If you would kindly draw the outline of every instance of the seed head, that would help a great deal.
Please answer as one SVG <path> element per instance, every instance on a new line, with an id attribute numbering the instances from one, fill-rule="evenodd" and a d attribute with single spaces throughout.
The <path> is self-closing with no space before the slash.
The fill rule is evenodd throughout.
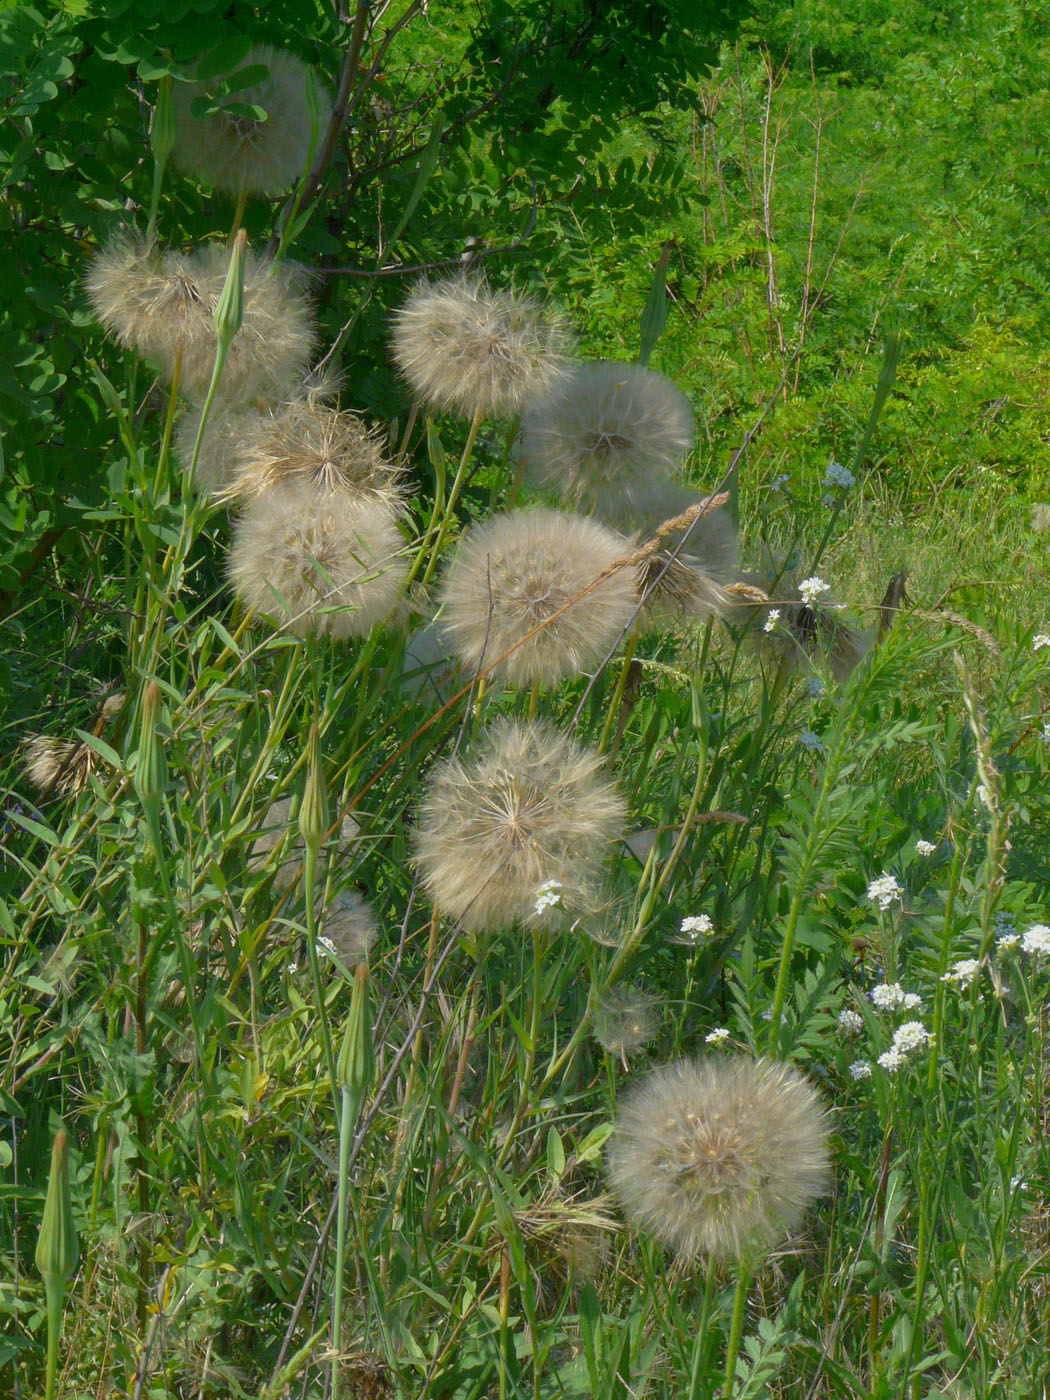
<path id="1" fill-rule="evenodd" d="M 617 787 L 602 774 L 602 759 L 547 724 L 499 720 L 484 736 L 478 751 L 465 761 L 454 757 L 438 765 L 430 777 L 416 835 L 416 859 L 424 883 L 441 912 L 475 931 L 499 930 L 516 922 L 546 921 L 546 914 L 536 913 L 536 892 L 549 881 L 560 882 L 563 907 L 569 910 L 590 902 L 599 867 L 612 842 L 621 838 L 626 809 Z"/>
<path id="2" fill-rule="evenodd" d="M 119 234 L 93 257 L 86 276 L 86 290 L 94 314 L 105 330 L 126 349 L 131 349 L 170 375 L 179 352 L 190 359 L 205 354 L 209 347 L 214 357 L 213 302 L 200 280 L 200 269 L 189 256 L 173 253 L 134 235 Z"/>
<path id="3" fill-rule="evenodd" d="M 226 496 L 235 477 L 241 469 L 244 446 L 260 422 L 261 414 L 257 404 L 248 403 L 243 405 L 215 400 L 210 410 L 191 483 L 202 494 L 216 499 Z M 190 472 L 202 411 L 202 404 L 190 404 L 179 413 L 175 433 L 175 450 L 184 471 Z"/>
<path id="4" fill-rule="evenodd" d="M 626 1063 L 629 1054 L 654 1040 L 658 1032 L 657 998 L 631 987 L 611 992 L 599 1002 L 594 1015 L 594 1036 L 603 1048 Z"/>
<path id="5" fill-rule="evenodd" d="M 826 1190 L 829 1175 L 828 1118 L 812 1085 L 787 1063 L 738 1058 L 682 1060 L 655 1070 L 633 1089 L 624 1102 L 608 1148 L 607 1169 L 611 1187 L 633 1224 L 659 1238 L 688 1260 L 701 1253 L 716 1259 L 733 1257 L 754 1260 L 796 1226 L 808 1206 Z"/>
<path id="6" fill-rule="evenodd" d="M 300 877 L 305 858 L 305 847 L 296 818 L 291 815 L 293 798 L 282 798 L 271 803 L 264 817 L 258 834 L 252 845 L 248 866 L 249 872 L 256 873 L 274 866 L 273 883 L 275 888 L 282 891 L 291 888 Z M 343 816 L 340 828 L 340 839 L 336 852 L 337 861 L 345 858 L 348 847 L 359 835 L 359 826 L 351 814 Z"/>
<path id="7" fill-rule="evenodd" d="M 242 191 L 275 196 L 287 192 L 306 167 L 314 135 L 307 86 L 313 84 L 318 106 L 316 139 L 322 136 L 331 116 L 331 100 L 307 65 L 294 55 L 265 46 L 255 46 L 233 73 L 262 64 L 269 70 L 267 75 L 222 99 L 222 108 L 197 118 L 191 109 L 199 98 L 217 99 L 220 82 L 231 74 L 222 74 L 193 84 L 178 83 L 174 90 L 175 137 L 172 158 L 176 164 L 197 176 L 202 183 L 238 196 Z M 255 107 L 266 113 L 262 119 L 245 109 Z"/>
<path id="8" fill-rule="evenodd" d="M 461 275 L 433 283 L 419 282 L 392 320 L 393 359 L 415 394 L 432 407 L 473 417 L 476 412 L 495 418 L 514 418 L 530 398 L 549 391 L 563 373 L 566 338 L 559 324 L 545 315 L 536 300 L 512 290 L 493 291 L 482 277 Z"/>
<path id="9" fill-rule="evenodd" d="M 319 941 L 327 954 L 336 962 L 343 971 L 350 972 L 356 964 L 365 961 L 377 935 L 378 925 L 374 912 L 368 902 L 353 889 L 345 888 L 336 892 L 328 904 L 318 909 Z"/>
<path id="10" fill-rule="evenodd" d="M 630 623 L 638 602 L 637 571 L 629 566 L 617 569 L 591 588 L 602 573 L 629 552 L 624 541 L 600 524 L 585 517 L 540 507 L 496 516 L 466 532 L 441 586 L 442 628 L 456 654 L 469 666 L 477 670 L 516 646 L 493 673 L 520 687 L 534 682 L 550 685 L 599 663 Z M 529 632 L 552 619 L 530 638 Z"/>
<path id="11" fill-rule="evenodd" d="M 776 609 L 756 604 L 745 597 L 733 607 L 733 616 L 751 624 L 761 624 L 754 637 L 763 650 L 772 653 L 784 666 L 795 667 L 805 662 L 808 671 L 814 660 L 825 659 L 836 680 L 842 685 L 872 646 L 873 633 L 856 628 L 843 620 L 837 607 L 826 601 L 807 603 L 797 596 L 798 591 L 790 579 L 784 577 L 774 584 L 765 574 L 745 574 L 742 582 L 768 591 L 772 587 L 776 596 Z M 774 611 L 777 615 L 775 628 L 767 632 L 764 624 Z"/>
<path id="12" fill-rule="evenodd" d="M 67 796 L 76 794 L 86 787 L 96 759 L 96 753 L 85 743 L 42 735 L 33 735 L 24 740 L 22 758 L 24 771 L 31 784 L 44 796 Z"/>
<path id="13" fill-rule="evenodd" d="M 602 497 L 641 496 L 647 483 L 681 463 L 694 442 L 694 418 L 688 400 L 666 377 L 639 366 L 613 362 L 596 362 L 578 365 L 542 400 L 531 404 L 523 418 L 520 450 L 530 481 L 573 503 L 594 507 Z"/>
<path id="14" fill-rule="evenodd" d="M 597 498 L 593 513 L 612 527 L 643 542 L 654 536 L 668 523 L 711 499 L 707 493 L 657 474 L 645 480 L 634 493 L 609 491 Z M 738 536 L 730 514 L 723 506 L 700 513 L 686 529 L 673 530 L 664 537 L 668 554 L 677 550 L 677 560 L 716 584 L 724 584 L 737 576 L 739 559 Z"/>
<path id="15" fill-rule="evenodd" d="M 245 424 L 245 436 L 225 494 L 229 497 L 261 495 L 282 484 L 307 484 L 319 491 L 343 490 L 355 495 L 369 495 L 399 509 L 401 504 L 400 471 L 385 460 L 382 440 L 357 414 L 341 411 L 308 398 L 289 402 Z"/>
<path id="16" fill-rule="evenodd" d="M 376 497 L 352 497 L 345 492 L 319 491 L 305 484 L 284 485 L 248 501 L 237 521 L 227 568 L 231 584 L 247 609 L 275 617 L 293 632 L 326 634 L 339 639 L 363 635 L 386 617 L 401 597 L 408 567 L 401 553 L 403 543 L 391 506 Z"/>

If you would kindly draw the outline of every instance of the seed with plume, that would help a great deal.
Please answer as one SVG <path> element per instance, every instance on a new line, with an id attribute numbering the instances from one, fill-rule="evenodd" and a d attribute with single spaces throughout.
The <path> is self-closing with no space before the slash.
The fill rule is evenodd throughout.
<path id="1" fill-rule="evenodd" d="M 395 515 L 389 504 L 377 498 L 332 491 L 320 491 L 302 483 L 282 486 L 248 501 L 237 521 L 228 563 L 229 580 L 246 609 L 272 616 L 297 634 L 318 633 L 341 639 L 365 634 L 384 619 L 401 599 L 408 569 Z"/>
<path id="2" fill-rule="evenodd" d="M 317 490 L 341 490 L 374 497 L 400 509 L 402 473 L 385 459 L 382 438 L 355 413 L 335 409 L 320 402 L 302 398 L 285 404 L 248 423 L 226 491 L 228 497 L 261 495 L 282 484 L 307 484 Z"/>
<path id="3" fill-rule="evenodd" d="M 213 317 L 229 267 L 228 249 L 214 243 L 190 255 L 176 254 L 132 237 L 120 236 L 94 257 L 86 279 L 87 294 L 96 316 L 109 335 L 153 364 L 170 384 L 179 362 L 179 384 L 185 393 L 203 400 L 210 384 L 217 344 Z M 226 400 L 242 402 L 258 397 L 269 403 L 285 397 L 306 372 L 314 339 L 312 312 L 304 296 L 305 283 L 302 273 L 249 255 L 246 259 L 242 325 L 233 340 L 220 382 L 220 394 Z"/>
<path id="4" fill-rule="evenodd" d="M 204 184 L 238 196 L 242 191 L 275 196 L 288 191 L 307 166 L 313 136 L 308 89 L 312 83 L 316 100 L 317 140 L 322 139 L 331 115 L 331 100 L 307 64 L 292 54 L 261 45 L 253 47 L 234 71 L 194 83 L 177 83 L 174 90 L 175 137 L 172 158 L 178 166 L 196 175 Z M 222 98 L 218 90 L 222 81 L 259 64 L 269 69 L 266 75 Z M 219 105 L 219 109 L 199 117 L 194 115 L 193 106 L 201 97 Z M 266 115 L 261 119 L 247 109 L 260 108 Z"/>
<path id="5" fill-rule="evenodd" d="M 715 1258 L 756 1259 L 796 1227 L 809 1205 L 826 1191 L 829 1177 L 828 1116 L 812 1084 L 790 1065 L 770 1060 L 702 1059 L 678 1061 L 655 1070 L 628 1092 L 607 1150 L 607 1177 L 629 1220 L 690 1260 L 700 1253 Z"/>
<path id="6" fill-rule="evenodd" d="M 580 746 L 548 724 L 500 720 L 486 732 L 477 751 L 464 760 L 454 757 L 438 765 L 430 776 L 416 835 L 416 859 L 424 884 L 441 912 L 475 931 L 494 931 L 517 922 L 534 923 L 545 918 L 536 912 L 536 892 L 551 880 L 561 883 L 562 906 L 570 911 L 590 901 L 601 864 L 613 842 L 621 838 L 627 808 L 614 783 L 604 776 L 601 756 Z"/>
<path id="7" fill-rule="evenodd" d="M 520 449 L 528 477 L 535 485 L 554 491 L 565 500 L 592 508 L 604 496 L 638 496 L 654 477 L 660 478 L 683 461 L 693 445 L 695 428 L 691 406 L 685 396 L 665 376 L 633 364 L 603 361 L 578 365 L 541 400 L 532 402 L 523 416 Z"/>
<path id="8" fill-rule="evenodd" d="M 277 890 L 286 890 L 292 887 L 300 877 L 305 859 L 305 847 L 296 818 L 292 814 L 293 798 L 276 799 L 268 808 L 252 846 L 248 866 L 249 872 L 258 873 L 273 867 L 273 884 Z M 337 863 L 346 857 L 347 849 L 359 833 L 359 825 L 351 814 L 343 816 L 340 828 L 340 840 L 335 852 Z M 327 859 L 327 851 L 322 859 Z"/>
<path id="9" fill-rule="evenodd" d="M 563 374 L 566 337 L 558 321 L 546 315 L 535 299 L 512 290 L 493 291 L 482 277 L 467 274 L 433 282 L 419 282 L 392 320 L 393 357 L 413 392 L 430 407 L 473 417 L 475 413 L 497 418 L 514 418 L 531 397 L 548 392 Z"/>
<path id="10" fill-rule="evenodd" d="M 630 552 L 625 542 L 599 523 L 582 516 L 540 507 L 496 516 L 466 532 L 460 542 L 441 589 L 441 626 L 460 659 L 477 670 L 516 646 L 493 673 L 515 685 L 550 684 L 599 664 L 630 624 L 638 601 L 638 579 L 635 567 L 620 567 L 592 587 L 603 573 Z"/>
<path id="11" fill-rule="evenodd" d="M 625 1062 L 629 1054 L 654 1040 L 658 1032 L 657 999 L 633 986 L 610 992 L 600 1000 L 595 1010 L 593 1022 L 595 1038 L 604 1049 Z"/>

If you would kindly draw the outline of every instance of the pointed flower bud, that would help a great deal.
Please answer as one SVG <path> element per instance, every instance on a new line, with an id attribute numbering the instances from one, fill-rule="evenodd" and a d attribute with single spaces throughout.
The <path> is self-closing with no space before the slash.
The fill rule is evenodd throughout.
<path id="1" fill-rule="evenodd" d="M 172 77 L 168 74 L 160 79 L 158 95 L 150 130 L 152 152 L 158 162 L 166 162 L 174 147 L 175 133 L 175 122 L 172 95 Z"/>
<path id="2" fill-rule="evenodd" d="M 310 729 L 308 743 L 307 778 L 303 799 L 299 809 L 299 829 L 307 850 L 319 851 L 328 829 L 329 821 L 328 806 L 320 753 L 318 724 L 314 722 Z"/>
<path id="3" fill-rule="evenodd" d="M 221 363 L 243 322 L 244 310 L 244 286 L 247 233 L 241 228 L 234 240 L 225 282 L 214 313 L 214 321 L 218 343 L 217 362 Z"/>
<path id="4" fill-rule="evenodd" d="M 37 1268 L 47 1286 L 64 1285 L 75 1269 L 78 1258 L 77 1232 L 72 1210 L 67 1150 L 68 1138 L 65 1129 L 61 1127 L 55 1136 L 52 1152 L 51 1167 L 42 1222 L 35 1255 Z"/>
<path id="5" fill-rule="evenodd" d="M 348 1092 L 358 1105 L 371 1085 L 374 1076 L 375 1064 L 368 990 L 368 966 L 362 962 L 356 968 L 350 1008 L 336 1070 L 340 1086 Z"/>
<path id="6" fill-rule="evenodd" d="M 166 788 L 167 772 L 162 739 L 157 730 L 161 701 L 160 685 L 152 679 L 147 685 L 143 694 L 139 748 L 133 775 L 133 784 L 137 795 L 148 815 L 154 815 L 159 809 L 161 798 Z"/>

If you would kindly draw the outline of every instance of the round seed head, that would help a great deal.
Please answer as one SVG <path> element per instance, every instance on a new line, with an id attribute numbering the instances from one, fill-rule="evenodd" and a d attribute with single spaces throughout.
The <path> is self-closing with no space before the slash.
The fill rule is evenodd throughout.
<path id="1" fill-rule="evenodd" d="M 207 497 L 222 498 L 229 494 L 231 485 L 241 469 L 245 444 L 259 424 L 262 415 L 257 404 L 229 403 L 215 400 L 210 410 L 192 479 L 194 488 Z M 184 471 L 190 472 L 203 409 L 201 404 L 190 403 L 179 412 L 175 432 L 175 452 Z"/>
<path id="2" fill-rule="evenodd" d="M 657 474 L 649 478 L 632 493 L 609 491 L 596 500 L 593 513 L 614 528 L 643 542 L 653 538 L 663 526 L 694 508 L 706 504 L 710 496 L 706 493 Z M 724 506 L 699 514 L 688 527 L 675 530 L 662 537 L 668 554 L 680 546 L 677 558 L 718 584 L 726 583 L 737 575 L 739 560 L 738 535 L 730 515 Z"/>
<path id="3" fill-rule="evenodd" d="M 107 332 L 125 348 L 134 351 L 158 367 L 170 379 L 178 352 L 191 358 L 204 354 L 210 344 L 214 356 L 213 302 L 207 289 L 201 285 L 200 271 L 191 258 L 164 250 L 134 235 L 119 234 L 93 257 L 86 276 L 86 291 L 95 316 Z"/>
<path id="4" fill-rule="evenodd" d="M 757 604 L 745 597 L 733 607 L 732 617 L 741 619 L 752 628 L 753 641 L 785 667 L 803 666 L 811 674 L 813 662 L 825 661 L 837 681 L 842 685 L 873 645 L 874 633 L 856 627 L 844 619 L 834 605 L 824 598 L 811 604 L 803 601 L 793 580 L 785 576 L 775 583 L 765 574 L 745 574 L 742 582 L 765 590 L 771 601 Z M 766 624 L 775 610 L 777 624 L 766 632 Z"/>
<path id="5" fill-rule="evenodd" d="M 571 502 L 592 507 L 606 494 L 618 497 L 640 495 L 653 477 L 662 478 L 682 461 L 693 445 L 695 428 L 692 410 L 686 397 L 664 376 L 636 365 L 604 361 L 578 365 L 543 399 L 531 404 L 523 417 L 520 450 L 529 480 Z"/>
<path id="6" fill-rule="evenodd" d="M 341 411 L 317 401 L 303 399 L 291 401 L 248 423 L 226 491 L 228 497 L 261 495 L 280 485 L 304 484 L 321 491 L 342 490 L 379 499 L 396 508 L 401 508 L 401 472 L 384 458 L 383 441 L 357 414 Z"/>
<path id="7" fill-rule="evenodd" d="M 541 508 L 501 514 L 469 530 L 460 542 L 441 589 L 442 628 L 460 659 L 476 670 L 514 648 L 493 673 L 515 685 L 550 684 L 599 664 L 629 625 L 638 602 L 637 571 L 631 566 L 616 569 L 592 588 L 596 580 L 628 552 L 624 541 L 600 524 L 585 517 Z"/>
<path id="8" fill-rule="evenodd" d="M 594 1014 L 594 1035 L 600 1045 L 611 1054 L 626 1061 L 629 1054 L 654 1040 L 659 1028 L 656 998 L 635 988 L 626 988 L 609 993 L 599 1004 Z"/>
<path id="9" fill-rule="evenodd" d="M 355 964 L 365 961 L 377 935 L 378 925 L 370 905 L 353 889 L 342 889 L 335 893 L 329 903 L 318 910 L 318 939 L 325 951 L 343 971 L 352 973 Z"/>
<path id="10" fill-rule="evenodd" d="M 177 83 L 174 89 L 175 140 L 171 158 L 177 165 L 198 177 L 202 183 L 238 196 L 242 191 L 275 196 L 288 191 L 307 166 L 313 137 L 307 86 L 313 82 L 318 110 L 317 140 L 321 139 L 331 116 L 331 100 L 308 66 L 294 55 L 261 45 L 252 48 L 234 73 L 250 66 L 265 65 L 268 75 L 222 99 L 222 108 L 203 117 L 193 116 L 193 103 L 200 98 L 216 98 L 224 74 L 196 83 Z M 250 107 L 263 109 L 263 120 L 243 109 Z"/>
<path id="11" fill-rule="evenodd" d="M 786 1063 L 735 1058 L 683 1060 L 657 1069 L 631 1090 L 622 1106 L 608 1147 L 607 1170 L 610 1185 L 631 1222 L 690 1259 L 697 1255 L 753 1261 L 797 1226 L 808 1206 L 826 1191 L 829 1177 L 828 1117 L 812 1084 Z"/>
<path id="12" fill-rule="evenodd" d="M 285 485 L 247 502 L 236 524 L 228 568 L 231 583 L 246 609 L 272 616 L 298 635 L 314 632 L 340 639 L 364 635 L 400 601 L 408 569 L 395 516 L 389 504 L 372 496 L 351 497 L 347 492 L 319 491 L 304 485 Z"/>
<path id="13" fill-rule="evenodd" d="M 614 841 L 621 838 L 627 808 L 615 785 L 603 776 L 601 756 L 583 748 L 547 724 L 501 720 L 488 729 L 477 752 L 464 761 L 454 757 L 438 765 L 430 776 L 416 834 L 416 860 L 425 886 L 441 912 L 475 931 L 497 930 L 517 922 L 547 922 L 546 911 L 537 911 L 537 892 L 552 881 L 561 885 L 561 905 L 569 910 L 589 901 L 603 858 Z"/>
<path id="14" fill-rule="evenodd" d="M 558 323 L 545 315 L 536 300 L 512 290 L 494 291 L 477 275 L 461 275 L 433 283 L 420 282 L 392 320 L 393 357 L 413 392 L 430 407 L 473 417 L 475 413 L 497 418 L 515 418 L 530 397 L 548 392 L 563 373 L 566 338 Z"/>
<path id="15" fill-rule="evenodd" d="M 252 845 L 248 865 L 249 872 L 257 873 L 273 867 L 273 884 L 277 890 L 286 890 L 292 887 L 300 877 L 305 859 L 305 846 L 299 828 L 297 816 L 292 815 L 293 798 L 282 798 L 271 803 L 263 819 L 259 832 Z M 339 842 L 335 853 L 337 861 L 345 858 L 349 846 L 359 834 L 359 827 L 352 815 L 348 814 L 341 821 Z M 322 854 L 322 860 L 328 860 L 328 850 Z"/>

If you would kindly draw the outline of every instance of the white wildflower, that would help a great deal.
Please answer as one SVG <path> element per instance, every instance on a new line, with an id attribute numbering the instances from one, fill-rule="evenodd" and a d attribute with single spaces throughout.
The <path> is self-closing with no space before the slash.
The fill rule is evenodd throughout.
<path id="1" fill-rule="evenodd" d="M 903 1062 L 903 1056 L 899 1050 L 895 1048 L 891 1048 L 878 1057 L 877 1062 L 879 1066 L 885 1069 L 889 1072 L 894 1072 L 900 1067 Z"/>
<path id="2" fill-rule="evenodd" d="M 893 1046 L 902 1056 L 922 1048 L 930 1039 L 930 1034 L 920 1021 L 908 1021 L 899 1026 L 894 1035 Z"/>
<path id="3" fill-rule="evenodd" d="M 1044 648 L 1050 648 L 1050 634 L 1045 633 L 1035 634 L 1033 641 L 1033 651 L 1037 652 Z"/>
<path id="4" fill-rule="evenodd" d="M 708 1034 L 705 1038 L 706 1044 L 721 1044 L 725 1042 L 729 1039 L 730 1033 L 728 1029 L 724 1027 L 719 1027 Z"/>
<path id="5" fill-rule="evenodd" d="M 928 857 L 932 855 L 936 848 L 935 844 L 923 839 L 921 839 L 916 842 L 915 850 L 918 855 L 924 857 Z"/>
<path id="6" fill-rule="evenodd" d="M 955 962 L 951 970 L 942 976 L 941 981 L 949 983 L 957 983 L 962 989 L 971 985 L 979 970 L 980 964 L 978 959 L 965 959 Z"/>
<path id="7" fill-rule="evenodd" d="M 820 596 L 830 590 L 830 586 L 824 580 L 817 576 L 811 576 L 800 583 L 798 592 L 804 603 L 811 606 Z"/>
<path id="8" fill-rule="evenodd" d="M 883 872 L 882 875 L 869 883 L 867 894 L 868 899 L 878 903 L 880 910 L 886 910 L 895 899 L 903 894 L 903 889 L 892 875 Z"/>
<path id="9" fill-rule="evenodd" d="M 850 1064 L 848 1071 L 852 1079 L 857 1080 L 866 1080 L 872 1078 L 872 1067 L 869 1061 L 863 1060 L 859 1060 Z"/>
<path id="10" fill-rule="evenodd" d="M 838 1016 L 838 1025 L 845 1034 L 852 1035 L 859 1033 L 863 1028 L 863 1019 L 860 1014 L 851 1008 L 842 1008 Z"/>
<path id="11" fill-rule="evenodd" d="M 537 891 L 534 908 L 535 915 L 539 916 L 549 910 L 560 906 L 562 899 L 562 882 L 555 880 L 550 880 L 541 885 Z"/>
<path id="12" fill-rule="evenodd" d="M 1007 951 L 1018 947 L 1020 943 L 1020 936 L 1014 931 L 1007 931 L 1000 936 L 997 940 L 997 947 L 1002 951 Z"/>
<path id="13" fill-rule="evenodd" d="M 1010 1187 L 1011 1191 L 1023 1191 L 1027 1185 L 1026 1179 L 1022 1176 L 1018 1174 L 1013 1176 L 1010 1181 Z"/>
<path id="14" fill-rule="evenodd" d="M 335 957 L 337 953 L 336 945 L 331 939 L 323 935 L 319 935 L 317 939 L 317 944 L 318 950 L 330 957 Z"/>
<path id="15" fill-rule="evenodd" d="M 1050 926 L 1043 924 L 1037 924 L 1025 932 L 1021 939 L 1021 946 L 1024 953 L 1034 956 L 1045 956 L 1050 955 Z"/>
<path id="16" fill-rule="evenodd" d="M 853 487 L 856 479 L 853 473 L 841 463 L 832 460 L 829 464 L 825 474 L 824 486 L 841 486 L 845 491 Z"/>
<path id="17" fill-rule="evenodd" d="M 905 995 L 899 983 L 886 983 L 875 986 L 871 991 L 870 996 L 872 1001 L 880 1010 L 891 1010 L 899 1007 Z"/>
<path id="18" fill-rule="evenodd" d="M 904 993 L 899 1004 L 901 1009 L 907 1011 L 918 1009 L 922 1003 L 922 997 L 915 993 Z"/>
<path id="19" fill-rule="evenodd" d="M 822 742 L 818 734 L 809 728 L 805 728 L 800 732 L 799 741 L 806 750 L 812 752 L 817 752 L 822 750 Z"/>
<path id="20" fill-rule="evenodd" d="M 688 916 L 681 921 L 680 932 L 689 942 L 697 942 L 702 937 L 711 935 L 714 931 L 714 925 L 709 915 L 703 914 L 694 916 Z"/>
<path id="21" fill-rule="evenodd" d="M 774 631 L 780 618 L 781 614 L 779 609 L 774 608 L 768 612 L 763 628 L 764 632 L 769 633 Z"/>

